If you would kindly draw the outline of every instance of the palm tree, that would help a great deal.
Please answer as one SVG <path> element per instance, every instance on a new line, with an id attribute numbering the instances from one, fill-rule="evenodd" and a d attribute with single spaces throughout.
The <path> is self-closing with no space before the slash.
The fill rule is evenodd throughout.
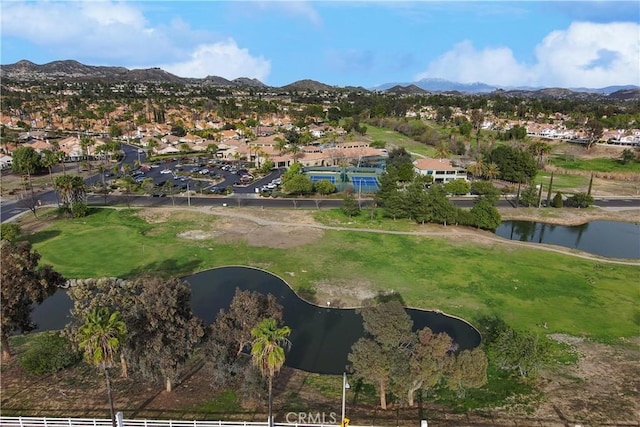
<path id="1" fill-rule="evenodd" d="M 273 378 L 283 365 L 285 360 L 285 349 L 289 349 L 291 344 L 288 338 L 291 332 L 290 328 L 286 326 L 278 328 L 276 320 L 272 318 L 262 319 L 262 321 L 250 331 L 253 338 L 251 352 L 253 364 L 258 367 L 262 376 L 268 378 L 268 417 L 269 427 L 273 427 L 272 412 L 272 388 Z"/>
<path id="2" fill-rule="evenodd" d="M 497 164 L 493 162 L 489 162 L 485 167 L 484 171 L 484 175 L 489 181 L 493 181 L 493 179 L 497 177 L 500 173 L 500 170 Z"/>
<path id="3" fill-rule="evenodd" d="M 121 320 L 119 311 L 111 311 L 106 308 L 96 308 L 88 315 L 84 324 L 78 329 L 76 337 L 79 349 L 84 353 L 84 359 L 89 363 L 103 370 L 105 376 L 111 417 L 113 426 L 116 427 L 116 423 L 114 411 L 109 370 L 113 365 L 116 354 L 126 335 L 126 324 Z"/>

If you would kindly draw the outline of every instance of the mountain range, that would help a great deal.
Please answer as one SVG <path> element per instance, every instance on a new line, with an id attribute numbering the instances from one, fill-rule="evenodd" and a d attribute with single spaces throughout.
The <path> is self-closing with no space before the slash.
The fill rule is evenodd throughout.
<path id="1" fill-rule="evenodd" d="M 39 65 L 24 59 L 13 64 L 0 65 L 0 78 L 21 81 L 57 81 L 61 80 L 72 81 L 139 82 L 232 87 L 271 88 L 259 80 L 242 77 L 232 80 L 217 76 L 209 76 L 202 78 L 190 78 L 180 77 L 156 67 L 145 69 L 128 69 L 124 67 L 86 65 L 73 60 L 56 61 Z M 312 80 L 300 80 L 276 89 L 286 91 L 301 91 L 366 90 L 404 95 L 433 93 L 464 94 L 503 94 L 507 96 L 569 98 L 593 98 L 604 97 L 622 100 L 633 99 L 640 99 L 640 87 L 632 85 L 622 86 L 612 86 L 601 88 L 544 88 L 522 87 L 500 87 L 479 82 L 470 84 L 454 82 L 442 79 L 427 78 L 414 82 L 405 82 L 387 83 L 370 88 L 356 87 L 343 88 L 326 84 Z"/>

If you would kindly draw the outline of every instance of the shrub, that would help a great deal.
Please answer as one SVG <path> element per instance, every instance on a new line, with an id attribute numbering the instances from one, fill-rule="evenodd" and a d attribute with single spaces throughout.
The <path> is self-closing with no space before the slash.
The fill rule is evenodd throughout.
<path id="1" fill-rule="evenodd" d="M 552 207 L 557 208 L 562 208 L 563 206 L 563 198 L 561 193 L 559 191 L 554 197 L 552 203 Z"/>
<path id="2" fill-rule="evenodd" d="M 59 333 L 44 333 L 35 337 L 29 348 L 20 356 L 19 361 L 20 366 L 28 373 L 34 375 L 42 375 L 54 373 L 74 365 L 81 360 L 81 356 L 73 347 L 70 341 Z"/>
<path id="3" fill-rule="evenodd" d="M 72 204 L 72 208 L 71 208 L 73 215 L 73 217 L 77 218 L 86 217 L 88 214 L 88 207 L 86 203 L 78 202 L 76 202 Z"/>
<path id="4" fill-rule="evenodd" d="M 586 193 L 577 193 L 567 199 L 567 205 L 573 207 L 582 208 L 586 208 L 590 206 L 594 203 L 594 198 L 590 195 Z"/>

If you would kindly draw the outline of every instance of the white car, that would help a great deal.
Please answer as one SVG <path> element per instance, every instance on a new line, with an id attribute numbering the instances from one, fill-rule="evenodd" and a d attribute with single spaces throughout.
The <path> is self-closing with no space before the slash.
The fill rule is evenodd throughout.
<path id="1" fill-rule="evenodd" d="M 167 174 L 172 173 L 172 171 L 168 169 L 165 169 L 160 172 L 162 174 Z"/>

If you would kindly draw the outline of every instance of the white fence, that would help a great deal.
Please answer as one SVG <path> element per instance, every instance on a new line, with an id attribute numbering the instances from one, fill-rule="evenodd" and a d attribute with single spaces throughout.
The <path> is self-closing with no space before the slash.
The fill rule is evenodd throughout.
<path id="1" fill-rule="evenodd" d="M 112 423 L 111 419 L 73 418 L 26 417 L 0 417 L 0 426 L 13 427 L 112 427 Z M 122 419 L 118 419 L 118 426 L 121 427 L 268 427 L 268 422 L 244 422 L 222 421 L 204 421 L 162 420 Z M 274 423 L 274 427 L 339 427 L 338 425 L 330 424 L 308 424 L 286 423 Z"/>

